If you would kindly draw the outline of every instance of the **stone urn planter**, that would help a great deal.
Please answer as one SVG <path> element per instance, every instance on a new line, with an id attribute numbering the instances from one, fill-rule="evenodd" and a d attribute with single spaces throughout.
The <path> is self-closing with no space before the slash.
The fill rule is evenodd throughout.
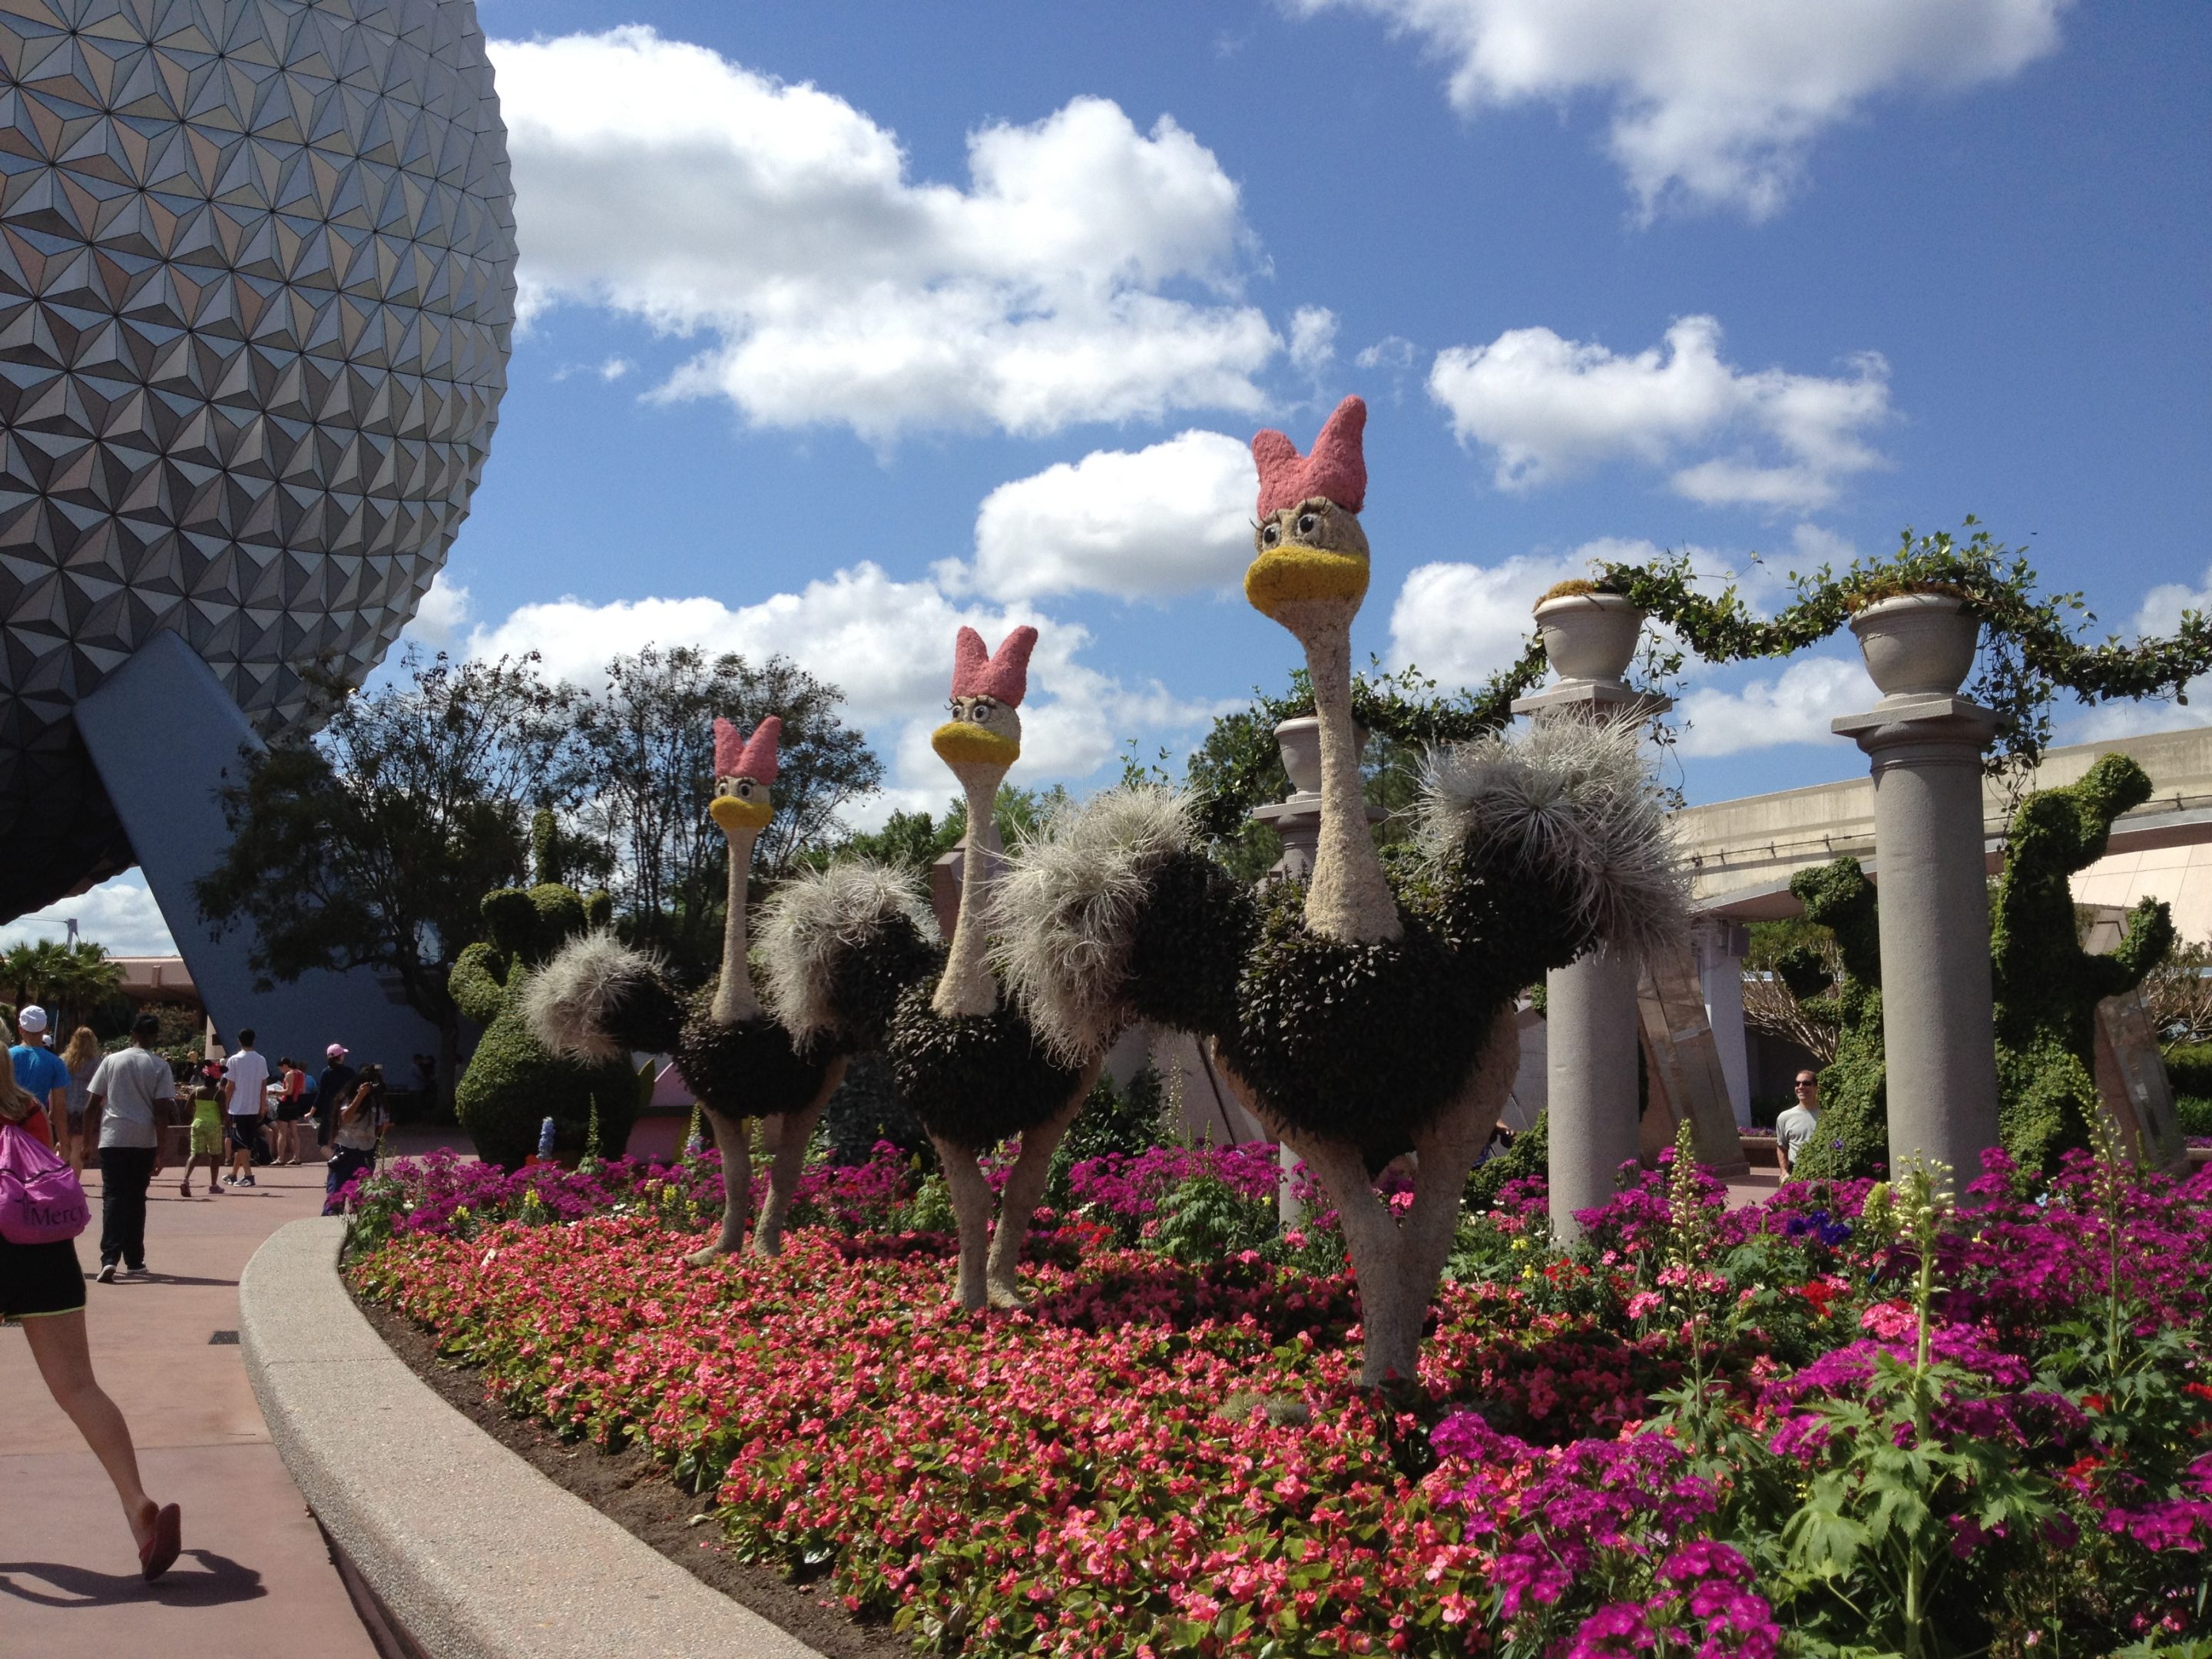
<path id="1" fill-rule="evenodd" d="M 1563 681 L 1620 682 L 1634 657 L 1645 614 L 1622 596 L 1602 593 L 1574 593 L 1543 599 L 1534 608 L 1534 615 L 1549 662 Z"/>
<path id="2" fill-rule="evenodd" d="M 1978 646 L 1980 623 L 1955 593 L 1919 592 L 1899 595 L 1866 606 L 1849 623 L 1859 641 L 1868 672 L 1885 697 L 1955 695 L 1971 669 Z"/>
<path id="3" fill-rule="evenodd" d="M 1316 715 L 1293 718 L 1279 723 L 1274 731 L 1279 750 L 1292 787 L 1292 799 L 1319 797 L 1321 783 L 1320 721 Z"/>

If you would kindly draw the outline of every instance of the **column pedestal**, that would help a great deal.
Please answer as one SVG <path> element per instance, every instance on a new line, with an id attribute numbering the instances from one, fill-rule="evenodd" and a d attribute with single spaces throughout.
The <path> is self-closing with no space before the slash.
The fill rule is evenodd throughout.
<path id="1" fill-rule="evenodd" d="M 1740 1129 L 1751 1127 L 1747 1044 L 1742 997 L 1742 958 L 1748 948 L 1746 929 L 1728 921 L 1708 918 L 1693 924 L 1692 940 L 1702 993 L 1723 1074 L 1726 1081 L 1732 1114 Z"/>
<path id="2" fill-rule="evenodd" d="M 1834 720 L 1832 729 L 1853 738 L 1871 759 L 1874 790 L 1890 1166 L 1894 1174 L 1916 1153 L 1949 1166 L 1958 1189 L 1980 1175 L 1980 1153 L 1999 1141 L 1982 793 L 1982 755 L 1998 726 L 1992 712 L 1957 695 L 1887 696 L 1872 712 Z"/>
<path id="3" fill-rule="evenodd" d="M 1581 1237 L 1574 1212 L 1602 1206 L 1616 1195 L 1619 1167 L 1639 1158 L 1638 969 L 1608 953 L 1586 957 L 1547 976 L 1547 1183 L 1553 1237 L 1563 1243 Z"/>

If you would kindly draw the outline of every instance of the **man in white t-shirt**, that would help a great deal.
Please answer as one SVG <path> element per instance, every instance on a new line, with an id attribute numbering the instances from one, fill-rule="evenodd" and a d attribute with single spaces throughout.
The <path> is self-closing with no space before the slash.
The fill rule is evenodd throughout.
<path id="1" fill-rule="evenodd" d="M 266 1059 L 254 1048 L 255 1032 L 250 1027 L 239 1031 L 239 1048 L 226 1060 L 223 1088 L 233 1172 L 224 1177 L 224 1184 L 253 1187 L 252 1156 L 259 1128 L 267 1110 L 265 1089 L 270 1072 Z"/>
<path id="2" fill-rule="evenodd" d="M 1799 1072 L 1795 1080 L 1796 1103 L 1778 1115 L 1776 1127 L 1778 1156 L 1784 1179 L 1791 1178 L 1799 1153 L 1816 1133 L 1819 1109 L 1816 1074 L 1808 1070 Z"/>
<path id="3" fill-rule="evenodd" d="M 151 1048 L 159 1034 L 160 1020 L 149 1012 L 135 1018 L 131 1031 L 134 1046 L 101 1059 L 88 1085 L 88 1104 L 99 1114 L 99 1160 L 102 1178 L 102 1215 L 98 1281 L 104 1284 L 145 1271 L 144 1235 L 147 1187 L 161 1165 L 161 1133 L 168 1122 L 176 1086 L 169 1064 Z"/>

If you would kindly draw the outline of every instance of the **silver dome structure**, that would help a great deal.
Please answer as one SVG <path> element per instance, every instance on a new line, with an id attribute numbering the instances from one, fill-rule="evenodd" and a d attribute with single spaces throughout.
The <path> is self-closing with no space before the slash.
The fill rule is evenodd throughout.
<path id="1" fill-rule="evenodd" d="M 409 622 L 439 568 L 478 482 L 503 389 L 514 311 L 515 248 L 506 137 L 472 0 L 0 0 L 0 921 L 129 867 L 135 854 L 76 728 L 73 710 L 152 638 L 173 632 L 205 663 L 264 739 L 295 730 L 311 715 L 307 673 L 321 668 L 357 685 Z"/>

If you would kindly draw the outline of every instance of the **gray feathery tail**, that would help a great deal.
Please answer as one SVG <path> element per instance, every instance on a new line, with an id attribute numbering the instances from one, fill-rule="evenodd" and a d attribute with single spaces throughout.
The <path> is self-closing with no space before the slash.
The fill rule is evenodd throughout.
<path id="1" fill-rule="evenodd" d="M 768 1010 L 798 1044 L 838 1033 L 846 1021 L 836 994 L 847 976 L 838 972 L 841 956 L 866 947 L 888 927 L 904 922 L 924 941 L 938 939 L 937 923 L 910 871 L 871 859 L 848 859 L 796 876 L 778 887 L 760 908 L 756 938 L 763 974 L 762 995 Z"/>
<path id="2" fill-rule="evenodd" d="M 611 931 L 597 930 L 574 937 L 552 957 L 530 974 L 520 994 L 520 1010 L 538 1042 L 554 1053 L 593 1064 L 628 1056 L 629 1048 L 614 1032 L 618 1016 L 664 981 L 660 958 L 622 943 Z"/>
<path id="3" fill-rule="evenodd" d="M 1565 896 L 1594 942 L 1636 962 L 1680 945 L 1686 937 L 1689 878 L 1642 746 L 1640 723 L 1632 720 L 1598 721 L 1556 715 L 1538 719 L 1517 741 L 1498 734 L 1431 754 L 1417 813 L 1425 851 L 1440 866 L 1464 849 L 1489 866 L 1521 873 Z"/>
<path id="4" fill-rule="evenodd" d="M 998 939 L 993 961 L 1006 987 L 1054 1058 L 1071 1066 L 1086 1063 L 1109 1048 L 1132 1016 L 1123 994 L 1137 926 L 1153 874 L 1165 860 L 1197 844 L 1192 799 L 1183 793 L 1151 785 L 1128 785 L 1102 792 L 1078 808 L 1065 808 L 1015 848 L 994 890 L 990 918 Z"/>

